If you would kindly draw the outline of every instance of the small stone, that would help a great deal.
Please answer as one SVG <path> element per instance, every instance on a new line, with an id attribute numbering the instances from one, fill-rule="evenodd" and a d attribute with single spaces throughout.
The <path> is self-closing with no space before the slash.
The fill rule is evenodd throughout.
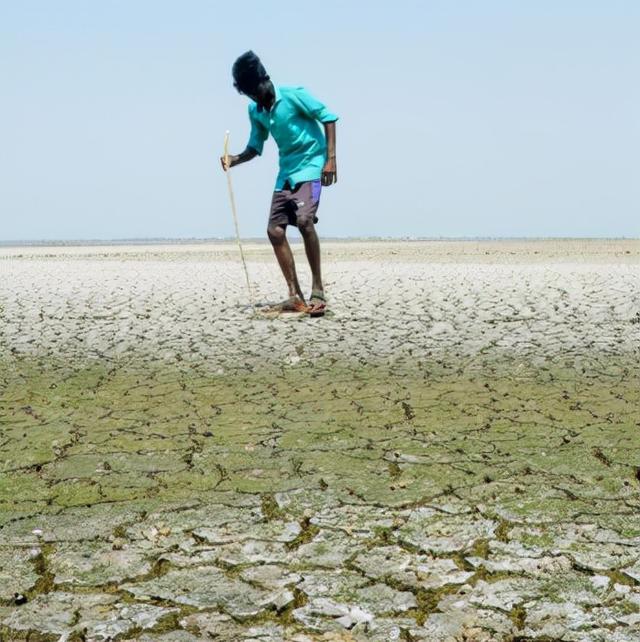
<path id="1" fill-rule="evenodd" d="M 112 549 L 115 550 L 122 550 L 125 545 L 126 541 L 124 539 L 115 537 L 112 541 Z"/>
<path id="2" fill-rule="evenodd" d="M 607 576 L 599 575 L 595 575 L 590 578 L 591 582 L 595 588 L 600 589 L 608 587 L 611 579 Z"/>
<path id="3" fill-rule="evenodd" d="M 142 535 L 149 541 L 153 541 L 158 537 L 159 533 L 158 529 L 154 526 L 153 526 L 143 531 Z"/>

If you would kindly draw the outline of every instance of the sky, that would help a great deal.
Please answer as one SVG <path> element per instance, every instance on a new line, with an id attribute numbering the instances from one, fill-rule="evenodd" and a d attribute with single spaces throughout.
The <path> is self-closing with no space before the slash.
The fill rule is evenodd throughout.
<path id="1" fill-rule="evenodd" d="M 640 237 L 640 2 L 633 0 L 407 0 L 385 1 L 326 0 L 316 5 L 282 0 L 226 2 L 195 0 L 0 0 L 0 241 L 29 240 L 232 237 L 234 232 L 226 180 L 219 163 L 225 130 L 231 131 L 231 152 L 242 152 L 248 139 L 247 99 L 232 87 L 231 69 L 234 59 L 249 48 L 258 53 L 276 84 L 302 85 L 340 116 L 337 126 L 338 184 L 322 190 L 318 232 L 325 237 Z M 277 169 L 277 148 L 270 138 L 262 156 L 231 171 L 242 237 L 263 238 Z"/>

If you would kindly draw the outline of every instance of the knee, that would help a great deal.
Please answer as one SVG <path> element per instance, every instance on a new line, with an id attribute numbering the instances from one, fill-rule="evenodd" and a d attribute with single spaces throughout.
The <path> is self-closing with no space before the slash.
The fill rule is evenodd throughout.
<path id="1" fill-rule="evenodd" d="M 299 230 L 303 237 L 312 234 L 314 231 L 315 226 L 312 217 L 305 217 L 298 218 L 297 225 Z"/>
<path id="2" fill-rule="evenodd" d="M 273 245 L 279 245 L 284 241 L 286 232 L 284 227 L 277 225 L 269 225 L 267 229 L 268 238 Z"/>

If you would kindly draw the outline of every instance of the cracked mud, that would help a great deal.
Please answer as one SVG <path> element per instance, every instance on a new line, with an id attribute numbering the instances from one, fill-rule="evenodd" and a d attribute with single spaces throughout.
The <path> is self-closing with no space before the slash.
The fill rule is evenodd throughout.
<path id="1" fill-rule="evenodd" d="M 233 245 L 0 249 L 0 640 L 278 641 L 355 640 L 632 642 L 640 640 L 640 247 L 636 241 L 518 243 L 327 243 L 323 249 L 331 315 L 315 320 L 293 316 L 270 318 L 249 309 Z M 259 301 L 279 298 L 280 277 L 268 246 L 248 246 L 249 269 Z M 298 247 L 300 271 L 306 276 L 305 263 Z"/>

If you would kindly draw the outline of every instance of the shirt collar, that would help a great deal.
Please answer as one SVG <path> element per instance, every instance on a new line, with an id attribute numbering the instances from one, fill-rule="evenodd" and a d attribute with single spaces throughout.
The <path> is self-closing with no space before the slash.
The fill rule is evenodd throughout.
<path id="1" fill-rule="evenodd" d="M 281 99 L 281 92 L 279 87 L 274 84 L 275 99 L 271 109 L 271 110 L 268 111 L 273 111 L 273 110 L 276 105 Z M 260 113 L 267 110 L 264 110 L 258 103 L 257 105 L 257 111 Z"/>

